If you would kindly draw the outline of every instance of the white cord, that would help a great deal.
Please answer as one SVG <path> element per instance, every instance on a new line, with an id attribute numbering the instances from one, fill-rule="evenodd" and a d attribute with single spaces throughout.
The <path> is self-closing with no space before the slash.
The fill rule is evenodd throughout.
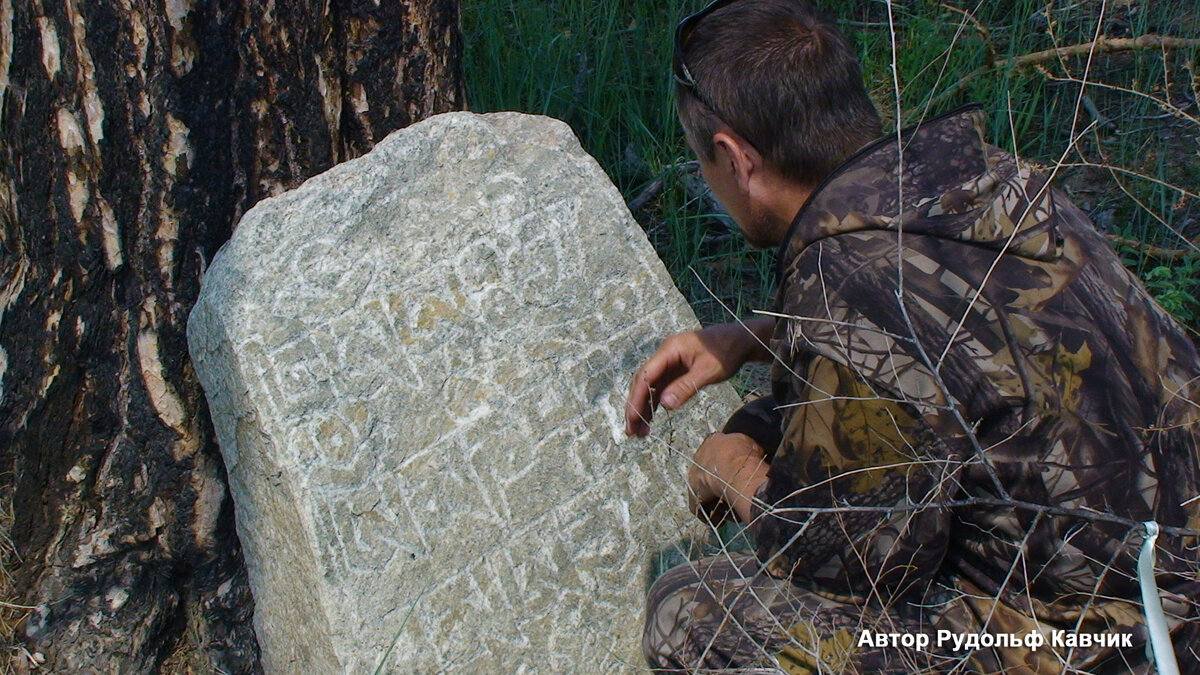
<path id="1" fill-rule="evenodd" d="M 1154 521 L 1148 521 L 1143 524 L 1147 530 L 1138 561 L 1138 574 L 1145 616 L 1150 639 L 1147 651 L 1153 654 L 1159 675 L 1179 675 L 1179 670 L 1168 631 L 1154 572 L 1155 560 L 1155 545 L 1159 531 L 1159 525 Z"/>

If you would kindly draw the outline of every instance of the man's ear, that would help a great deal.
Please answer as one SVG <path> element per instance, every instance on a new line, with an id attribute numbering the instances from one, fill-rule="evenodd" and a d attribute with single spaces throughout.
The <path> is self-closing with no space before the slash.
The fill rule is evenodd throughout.
<path id="1" fill-rule="evenodd" d="M 763 167 L 763 158 L 756 148 L 735 132 L 725 129 L 713 134 L 713 143 L 717 151 L 718 159 L 730 163 L 727 167 L 735 178 L 739 189 L 745 193 L 749 193 L 751 179 L 760 177 Z"/>

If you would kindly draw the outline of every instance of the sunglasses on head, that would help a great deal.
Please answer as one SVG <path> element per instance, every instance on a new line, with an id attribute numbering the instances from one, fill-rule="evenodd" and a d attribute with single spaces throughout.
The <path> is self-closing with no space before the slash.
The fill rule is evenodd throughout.
<path id="1" fill-rule="evenodd" d="M 685 47 L 695 27 L 707 16 L 717 10 L 733 4 L 739 0 L 715 0 L 697 12 L 682 19 L 677 26 L 675 33 L 673 63 L 673 72 L 675 81 L 689 90 L 691 94 L 719 118 L 727 123 L 727 117 L 715 106 L 713 102 L 699 87 L 688 68 L 684 58 Z M 754 146 L 754 142 L 743 134 L 747 141 Z"/>
<path id="2" fill-rule="evenodd" d="M 697 12 L 682 19 L 676 27 L 674 41 L 673 68 L 674 77 L 676 81 L 690 90 L 707 105 L 712 108 L 706 97 L 702 96 L 694 79 L 687 67 L 684 56 L 684 49 L 693 29 L 705 17 L 718 9 L 732 4 L 738 0 L 715 0 Z"/>

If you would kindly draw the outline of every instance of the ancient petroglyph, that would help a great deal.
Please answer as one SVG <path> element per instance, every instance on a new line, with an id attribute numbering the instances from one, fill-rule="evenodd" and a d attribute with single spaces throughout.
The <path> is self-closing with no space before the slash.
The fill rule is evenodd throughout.
<path id="1" fill-rule="evenodd" d="M 662 336 L 694 325 L 694 318 L 605 174 L 560 122 L 511 113 L 480 116 L 459 112 L 436 117 L 390 136 L 366 156 L 338 167 L 252 209 L 211 267 L 188 330 L 193 356 L 207 392 L 229 473 L 256 600 L 256 625 L 268 670 L 369 673 L 381 663 L 388 672 L 613 672 L 641 667 L 639 639 L 642 604 L 655 554 L 693 531 L 686 515 L 682 477 L 689 452 L 737 403 L 730 389 L 716 388 L 679 413 L 664 416 L 648 441 L 624 441 L 622 405 L 629 376 Z"/>

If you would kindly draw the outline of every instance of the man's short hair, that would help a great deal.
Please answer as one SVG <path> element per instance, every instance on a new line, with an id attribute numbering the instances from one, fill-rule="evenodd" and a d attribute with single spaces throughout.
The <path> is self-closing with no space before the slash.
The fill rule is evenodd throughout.
<path id="1" fill-rule="evenodd" d="M 792 180 L 805 184 L 817 184 L 862 146 L 880 135 L 880 119 L 863 85 L 857 58 L 849 44 L 830 21 L 801 0 L 758 0 L 732 3 L 705 16 L 691 31 L 683 47 L 683 57 L 703 101 L 691 89 L 676 81 L 675 94 L 678 113 L 692 147 L 710 162 L 716 157 L 712 137 L 725 123 L 754 146 L 770 166 Z"/>

